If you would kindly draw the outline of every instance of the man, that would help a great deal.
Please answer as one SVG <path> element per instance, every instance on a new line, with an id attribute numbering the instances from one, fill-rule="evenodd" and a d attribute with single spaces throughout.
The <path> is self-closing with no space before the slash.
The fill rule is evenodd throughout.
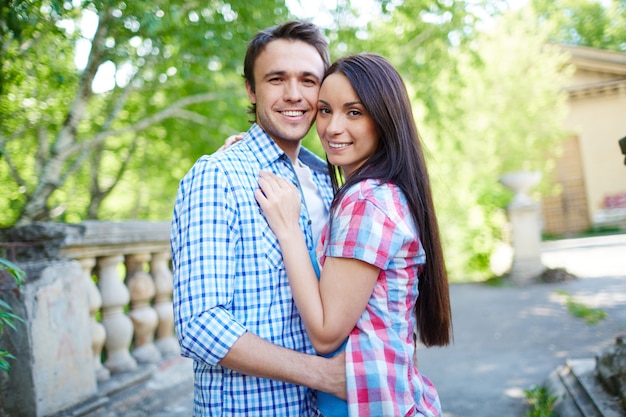
<path id="1" fill-rule="evenodd" d="M 326 164 L 301 146 L 301 141 L 314 122 L 321 79 L 329 63 L 326 40 L 316 26 L 302 22 L 291 22 L 258 33 L 249 45 L 244 62 L 244 78 L 256 121 L 241 141 L 221 152 L 200 158 L 181 181 L 174 211 L 171 240 L 174 272 L 174 303 L 175 323 L 182 354 L 193 359 L 195 377 L 194 416 L 317 416 L 314 393 L 304 386 L 345 396 L 343 359 L 328 360 L 315 355 L 293 301 L 277 240 L 267 224 L 254 197 L 259 170 L 271 171 L 298 184 L 304 196 L 300 220 L 308 245 L 312 249 L 327 217 L 332 191 Z"/>

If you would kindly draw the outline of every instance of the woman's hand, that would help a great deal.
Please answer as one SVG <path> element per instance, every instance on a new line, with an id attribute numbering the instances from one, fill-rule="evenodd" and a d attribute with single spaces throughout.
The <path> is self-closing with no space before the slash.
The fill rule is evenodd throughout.
<path id="1" fill-rule="evenodd" d="M 270 227 L 279 240 L 287 237 L 296 235 L 300 229 L 299 220 L 301 205 L 301 199 L 300 194 L 296 186 L 287 180 L 269 172 L 261 171 L 258 181 L 260 188 L 255 191 L 255 196 Z"/>
<path id="2" fill-rule="evenodd" d="M 231 136 L 227 138 L 222 146 L 215 151 L 215 152 L 219 152 L 224 150 L 228 148 L 237 142 L 242 141 L 244 134 L 245 136 L 245 132 L 244 132 Z"/>

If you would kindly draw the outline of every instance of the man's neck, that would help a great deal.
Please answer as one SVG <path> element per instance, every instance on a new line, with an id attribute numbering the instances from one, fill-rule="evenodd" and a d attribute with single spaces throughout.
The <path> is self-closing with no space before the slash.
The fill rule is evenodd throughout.
<path id="1" fill-rule="evenodd" d="M 301 142 L 295 142 L 291 141 L 287 142 L 283 141 L 278 141 L 274 140 L 276 144 L 280 147 L 291 160 L 294 165 L 297 164 L 298 157 L 301 145 Z"/>

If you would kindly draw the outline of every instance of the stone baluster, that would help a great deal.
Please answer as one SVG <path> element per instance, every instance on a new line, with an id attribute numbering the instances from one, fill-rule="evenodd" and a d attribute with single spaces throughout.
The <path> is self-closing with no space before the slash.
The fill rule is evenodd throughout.
<path id="1" fill-rule="evenodd" d="M 102 299 L 102 322 L 105 328 L 107 337 L 105 344 L 107 356 L 105 366 L 113 373 L 124 372 L 136 369 L 137 363 L 129 351 L 133 334 L 133 324 L 130 318 L 124 314 L 124 308 L 130 300 L 129 292 L 117 272 L 117 267 L 123 260 L 123 256 L 106 256 L 98 259 L 99 278 L 98 282 Z"/>
<path id="2" fill-rule="evenodd" d="M 129 315 L 134 325 L 134 348 L 132 353 L 139 363 L 152 363 L 160 361 L 162 357 L 159 351 L 154 344 L 154 336 L 158 323 L 158 316 L 156 311 L 152 308 L 150 304 L 155 294 L 155 285 L 150 274 L 145 271 L 144 267 L 150 259 L 150 255 L 145 253 L 143 254 L 132 254 L 126 255 L 126 265 L 127 271 L 126 284 L 130 292 L 130 310 Z"/>
<path id="3" fill-rule="evenodd" d="M 93 366 L 97 381 L 103 381 L 110 378 L 110 371 L 102 365 L 101 358 L 102 351 L 106 338 L 106 332 L 104 326 L 96 320 L 96 312 L 102 307 L 102 299 L 99 291 L 96 285 L 92 279 L 92 272 L 93 268 L 96 264 L 95 258 L 84 258 L 79 260 L 82 268 L 85 284 L 87 291 L 87 300 L 89 308 L 91 335 L 91 343 L 93 355 Z"/>
<path id="4" fill-rule="evenodd" d="M 159 319 L 156 335 L 156 344 L 161 353 L 165 356 L 172 356 L 181 354 L 176 337 L 174 335 L 174 323 L 172 297 L 173 284 L 172 281 L 172 274 L 169 267 L 169 261 L 172 257 L 170 252 L 153 253 L 151 264 L 151 272 L 155 283 L 156 291 L 156 295 L 154 301 L 154 307 L 158 315 Z"/>

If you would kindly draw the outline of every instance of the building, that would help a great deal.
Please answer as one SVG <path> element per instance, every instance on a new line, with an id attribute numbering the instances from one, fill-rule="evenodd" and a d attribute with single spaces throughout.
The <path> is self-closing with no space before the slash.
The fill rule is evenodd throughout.
<path id="1" fill-rule="evenodd" d="M 625 157 L 620 150 L 619 139 L 626 136 L 626 53 L 574 46 L 562 46 L 571 55 L 570 62 L 576 70 L 565 90 L 568 94 L 568 113 L 564 123 L 565 130 L 572 134 L 565 142 L 554 173 L 558 191 L 556 195 L 544 196 L 543 201 L 544 233 L 555 235 L 575 235 L 588 230 L 616 226 L 626 231 L 626 172 Z"/>

